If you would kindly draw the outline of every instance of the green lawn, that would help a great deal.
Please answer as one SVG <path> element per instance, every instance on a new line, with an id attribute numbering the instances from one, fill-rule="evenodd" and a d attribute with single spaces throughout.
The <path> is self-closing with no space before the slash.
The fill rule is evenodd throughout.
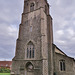
<path id="1" fill-rule="evenodd" d="M 0 73 L 0 75 L 10 75 L 10 73 Z"/>

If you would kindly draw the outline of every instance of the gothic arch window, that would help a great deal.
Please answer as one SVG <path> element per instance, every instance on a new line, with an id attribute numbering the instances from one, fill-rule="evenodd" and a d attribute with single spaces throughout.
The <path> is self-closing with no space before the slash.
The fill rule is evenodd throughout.
<path id="1" fill-rule="evenodd" d="M 33 11 L 34 9 L 34 3 L 31 3 L 30 6 L 30 11 Z"/>
<path id="2" fill-rule="evenodd" d="M 30 41 L 27 45 L 27 58 L 34 58 L 34 52 L 35 48 L 34 50 L 34 44 Z"/>
<path id="3" fill-rule="evenodd" d="M 61 60 L 59 61 L 60 71 L 65 71 L 65 60 Z"/>
<path id="4" fill-rule="evenodd" d="M 28 71 L 33 71 L 34 67 L 32 63 L 30 62 L 29 61 L 26 65 L 27 72 Z"/>

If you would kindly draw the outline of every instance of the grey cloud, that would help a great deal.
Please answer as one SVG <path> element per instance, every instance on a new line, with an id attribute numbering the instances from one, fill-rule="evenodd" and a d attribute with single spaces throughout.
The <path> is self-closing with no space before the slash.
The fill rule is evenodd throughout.
<path id="1" fill-rule="evenodd" d="M 16 42 L 15 44 L 17 36 L 17 31 L 18 29 L 14 27 L 12 29 L 11 25 L 4 24 L 0 24 L 0 58 L 6 59 L 11 58 L 11 60 L 14 54 L 15 46 Z"/>
<path id="2" fill-rule="evenodd" d="M 23 0 L 15 0 L 17 1 L 13 0 L 14 1 L 6 0 L 8 1 L 4 0 L 1 0 L 0 3 L 0 11 L 1 9 L 0 14 L 0 59 L 4 59 L 2 60 L 7 59 L 12 59 L 14 56 L 15 52 L 16 38 L 17 40 L 18 28 L 20 23 L 22 10 L 23 5 Z M 22 6 L 20 6 L 21 4 Z"/>
<path id="3" fill-rule="evenodd" d="M 50 15 L 51 14 L 53 18 L 53 22 L 54 36 L 54 43 L 62 50 L 68 55 L 74 57 L 75 57 L 74 52 L 75 54 L 74 48 L 75 50 L 75 38 L 74 40 L 75 36 L 75 11 L 74 5 L 75 7 L 75 1 L 73 0 L 48 0 L 49 3 L 51 7 L 50 11 Z M 16 40 L 18 35 L 17 35 L 18 33 L 19 25 L 21 21 L 21 15 L 23 11 L 23 4 L 24 0 L 1 0 L 0 3 L 0 11 L 1 9 L 0 14 L 0 59 L 4 60 L 5 59 L 12 59 L 14 57 L 15 51 Z M 74 34 L 70 33 L 71 32 L 69 31 L 74 32 Z"/>
<path id="4" fill-rule="evenodd" d="M 74 55 L 75 51 L 75 0 L 55 0 L 57 1 L 53 0 L 48 0 L 51 5 L 51 9 L 49 10 L 51 10 L 51 14 L 53 18 L 53 27 L 54 31 L 53 29 L 54 33 L 54 43 L 62 50 L 68 55 L 74 57 L 75 57 L 75 53 Z M 62 30 L 63 34 L 61 32 Z"/>
<path id="5" fill-rule="evenodd" d="M 14 1 L 6 0 L 8 1 L 4 0 L 1 0 L 0 5 L 0 9 L 3 11 L 0 11 L 0 16 L 1 20 L 5 21 L 6 22 L 12 23 L 17 20 L 18 21 L 20 22 L 21 16 L 21 14 L 20 14 L 23 10 L 21 5 L 24 5 L 22 4 L 23 0 L 19 1 L 21 0 L 15 0 L 17 1 L 13 0 Z"/>

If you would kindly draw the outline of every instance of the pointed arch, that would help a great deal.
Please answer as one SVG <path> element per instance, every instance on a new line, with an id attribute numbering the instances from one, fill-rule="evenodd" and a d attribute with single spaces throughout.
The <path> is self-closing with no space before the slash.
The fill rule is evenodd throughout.
<path id="1" fill-rule="evenodd" d="M 34 7 L 35 5 L 36 4 L 32 3 L 30 5 L 30 10 L 31 12 L 34 11 Z"/>
<path id="2" fill-rule="evenodd" d="M 26 65 L 26 70 L 28 71 L 32 71 L 34 68 L 33 64 L 31 62 L 27 62 Z"/>
<path id="3" fill-rule="evenodd" d="M 28 45 L 34 45 L 32 41 L 30 41 L 29 40 Z"/>
<path id="4" fill-rule="evenodd" d="M 29 41 L 27 45 L 27 58 L 34 58 L 34 54 L 35 48 L 33 42 Z"/>

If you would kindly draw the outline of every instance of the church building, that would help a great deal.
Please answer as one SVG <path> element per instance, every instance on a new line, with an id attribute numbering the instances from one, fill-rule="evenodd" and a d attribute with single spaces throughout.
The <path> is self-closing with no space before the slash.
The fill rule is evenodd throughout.
<path id="1" fill-rule="evenodd" d="M 19 33 L 16 45 L 16 51 L 15 56 L 12 60 L 12 68 L 11 75 L 75 75 L 75 62 L 74 58 L 69 57 L 62 51 L 53 43 L 53 33 L 52 18 L 49 11 L 49 5 L 47 1 L 48 0 L 24 0 L 24 11 L 23 9 L 21 24 L 19 26 Z"/>

